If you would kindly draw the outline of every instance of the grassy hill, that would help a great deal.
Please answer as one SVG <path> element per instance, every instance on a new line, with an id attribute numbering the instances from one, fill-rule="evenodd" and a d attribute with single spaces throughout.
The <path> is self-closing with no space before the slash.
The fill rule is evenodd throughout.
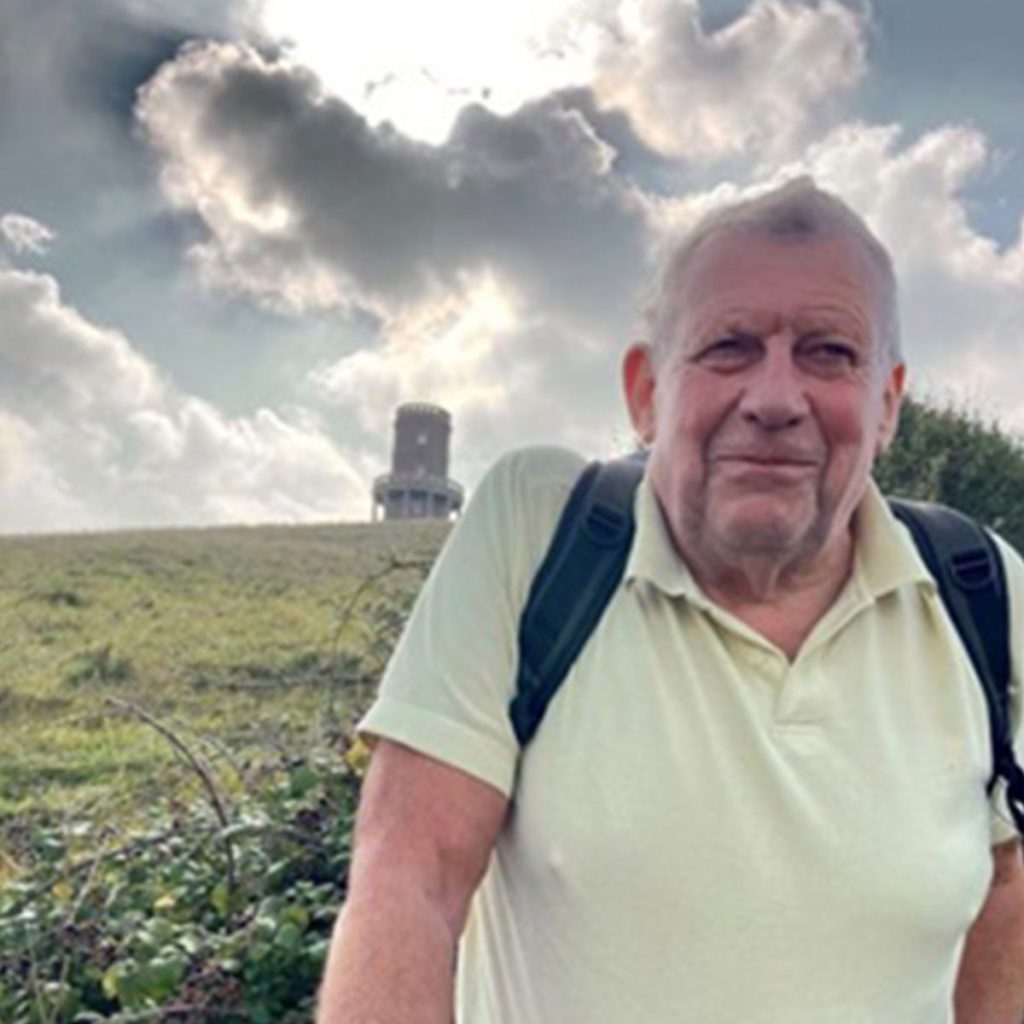
<path id="1" fill-rule="evenodd" d="M 402 615 L 449 527 L 437 522 L 295 527 L 225 528 L 0 539 L 0 813 L 0 884 L 20 862 L 16 827 L 38 810 L 71 814 L 102 802 L 106 812 L 130 820 L 135 810 L 198 780 L 168 737 L 140 716 L 148 714 L 213 762 L 240 757 L 248 748 L 285 750 L 325 737 L 331 728 L 344 727 L 371 690 Z"/>

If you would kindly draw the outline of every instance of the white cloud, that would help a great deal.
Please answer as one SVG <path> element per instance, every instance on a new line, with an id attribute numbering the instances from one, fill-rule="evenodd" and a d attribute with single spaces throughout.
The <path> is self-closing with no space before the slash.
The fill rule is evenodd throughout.
<path id="1" fill-rule="evenodd" d="M 182 523 L 199 524 L 247 521 L 302 521 L 366 517 L 368 477 L 334 444 L 311 413 L 298 411 L 285 416 L 266 408 L 246 417 L 227 417 L 209 403 L 176 390 L 120 333 L 93 325 L 62 301 L 55 280 L 45 275 L 0 269 L 0 482 L 0 531 L 46 531 Z"/>
<path id="2" fill-rule="evenodd" d="M 377 345 L 359 350 L 311 374 L 310 384 L 324 399 L 355 413 L 366 430 L 379 430 L 400 403 L 424 399 L 442 405 L 454 415 L 453 460 L 466 483 L 473 485 L 488 464 L 510 446 L 557 441 L 586 451 L 606 452 L 623 447 L 628 434 L 614 370 L 617 344 L 599 345 L 544 316 L 532 316 L 522 299 L 490 272 L 464 279 L 462 291 L 400 315 L 387 324 Z"/>
<path id="3" fill-rule="evenodd" d="M 656 150 L 679 159 L 707 160 L 753 153 L 772 159 L 791 152 L 838 112 L 840 103 L 866 74 L 866 15 L 834 0 L 809 5 L 788 0 L 754 0 L 739 18 L 711 35 L 701 27 L 699 0 L 629 0 L 621 4 L 615 28 L 598 61 L 594 88 L 601 103 L 627 112 L 640 136 Z"/>
<path id="4" fill-rule="evenodd" d="M 0 217 L 0 233 L 17 254 L 27 252 L 37 255 L 44 254 L 56 237 L 56 233 L 43 224 L 24 214 L 9 212 Z"/>
<path id="5" fill-rule="evenodd" d="M 380 343 L 372 349 L 361 349 L 312 374 L 311 383 L 328 399 L 355 409 L 368 430 L 388 420 L 391 410 L 401 403 L 426 398 L 447 408 L 457 419 L 481 409 L 498 414 L 527 383 L 530 374 L 524 352 L 515 353 L 515 344 L 524 328 L 522 313 L 512 295 L 490 273 L 466 282 L 462 294 L 452 294 L 399 315 L 385 327 Z"/>

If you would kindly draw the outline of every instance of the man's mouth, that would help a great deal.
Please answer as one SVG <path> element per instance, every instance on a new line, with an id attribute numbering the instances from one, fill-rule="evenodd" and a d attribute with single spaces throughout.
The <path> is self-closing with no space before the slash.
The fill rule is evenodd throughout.
<path id="1" fill-rule="evenodd" d="M 727 453 L 713 456 L 712 462 L 721 463 L 732 463 L 769 468 L 776 467 L 813 467 L 820 464 L 820 459 L 803 454 L 761 453 Z"/>
<path id="2" fill-rule="evenodd" d="M 712 458 L 710 469 L 721 481 L 746 489 L 775 491 L 796 486 L 803 486 L 816 479 L 821 467 L 821 461 L 804 454 L 730 453 Z"/>

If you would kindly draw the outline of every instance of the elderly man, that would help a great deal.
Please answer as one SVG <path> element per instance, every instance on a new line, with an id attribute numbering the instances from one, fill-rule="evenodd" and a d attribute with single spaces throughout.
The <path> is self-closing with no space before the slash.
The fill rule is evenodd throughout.
<path id="1" fill-rule="evenodd" d="M 912 543 L 871 484 L 870 467 L 894 435 L 904 383 L 892 267 L 885 252 L 852 210 L 804 179 L 710 217 L 667 263 L 651 319 L 652 337 L 624 355 L 624 384 L 631 420 L 651 454 L 636 500 L 636 534 L 622 581 L 526 750 L 520 751 L 507 714 L 515 688 L 518 616 L 582 460 L 557 448 L 520 452 L 502 459 L 486 478 L 434 568 L 362 730 L 378 740 L 359 815 L 353 873 L 321 990 L 321 1024 L 526 1024 L 940 1024 L 992 1024 L 1020 1024 L 1024 1004 L 1024 874 L 1014 833 L 984 790 L 991 765 L 986 707 L 959 640 Z M 1024 565 L 1002 544 L 1014 607 L 1024 598 Z M 1013 633 L 1016 674 L 1023 637 Z"/>

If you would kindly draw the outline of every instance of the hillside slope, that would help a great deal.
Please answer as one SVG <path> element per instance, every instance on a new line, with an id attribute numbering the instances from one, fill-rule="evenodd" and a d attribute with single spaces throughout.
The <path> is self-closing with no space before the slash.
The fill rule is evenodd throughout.
<path id="1" fill-rule="evenodd" d="M 314 726 L 325 707 L 342 712 L 350 696 L 364 697 L 393 639 L 394 628 L 449 529 L 446 523 L 423 522 L 157 531 L 45 537 L 0 538 L 0 818 L 0 851 L 3 821 L 34 808 L 67 809 L 100 796 L 124 795 L 126 813 L 157 772 L 169 771 L 176 758 L 170 743 L 135 712 L 109 699 L 128 701 L 207 746 L 284 743 L 288 735 Z M 388 569 L 395 562 L 412 568 Z"/>

